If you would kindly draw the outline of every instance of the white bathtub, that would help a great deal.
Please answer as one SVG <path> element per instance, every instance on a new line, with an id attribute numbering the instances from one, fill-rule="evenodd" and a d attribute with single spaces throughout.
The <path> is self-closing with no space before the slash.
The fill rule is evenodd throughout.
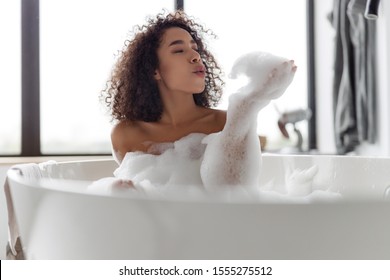
<path id="1" fill-rule="evenodd" d="M 201 199 L 183 195 L 161 199 L 143 197 L 136 194 L 125 197 L 115 197 L 84 194 L 84 188 L 93 180 L 110 176 L 116 167 L 115 162 L 111 160 L 70 162 L 53 165 L 49 176 L 56 179 L 42 179 L 35 182 L 27 181 L 14 170 L 8 170 L 8 178 L 25 255 L 29 259 L 390 259 L 390 202 L 383 198 L 390 183 L 390 159 L 352 157 L 316 156 L 280 156 L 264 155 L 261 185 L 284 186 L 286 173 L 289 168 L 308 168 L 316 164 L 319 169 L 313 181 L 313 189 L 325 189 L 330 186 L 333 191 L 342 193 L 343 201 L 291 202 L 266 202 L 235 200 L 228 202 L 217 198 Z"/>

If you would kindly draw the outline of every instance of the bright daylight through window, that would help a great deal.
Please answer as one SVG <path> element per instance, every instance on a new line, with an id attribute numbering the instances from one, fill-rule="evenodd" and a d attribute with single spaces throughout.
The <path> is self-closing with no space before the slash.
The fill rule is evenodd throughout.
<path id="1" fill-rule="evenodd" d="M 21 81 L 21 36 L 20 1 L 14 0 L 0 0 L 0 33 L 1 37 L 0 52 L 0 79 L 1 83 L 0 98 L 0 155 L 10 155 L 19 154 L 21 150 Z"/>

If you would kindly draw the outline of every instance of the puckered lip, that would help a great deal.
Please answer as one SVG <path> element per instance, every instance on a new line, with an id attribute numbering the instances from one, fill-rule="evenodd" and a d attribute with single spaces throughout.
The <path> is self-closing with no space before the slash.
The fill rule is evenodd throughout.
<path id="1" fill-rule="evenodd" d="M 204 66 L 197 66 L 193 72 L 194 73 L 205 73 L 206 70 Z"/>

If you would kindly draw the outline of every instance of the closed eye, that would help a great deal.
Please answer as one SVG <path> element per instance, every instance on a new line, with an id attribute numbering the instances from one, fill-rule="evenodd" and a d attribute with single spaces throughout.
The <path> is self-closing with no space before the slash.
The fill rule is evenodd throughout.
<path id="1" fill-rule="evenodd" d="M 182 53 L 185 51 L 181 49 L 179 50 L 174 50 L 173 53 Z M 192 49 L 195 51 L 199 53 L 199 49 Z"/>

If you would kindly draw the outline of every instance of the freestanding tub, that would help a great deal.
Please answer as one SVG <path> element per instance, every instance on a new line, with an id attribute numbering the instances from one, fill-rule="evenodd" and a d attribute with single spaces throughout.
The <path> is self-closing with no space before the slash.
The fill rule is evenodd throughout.
<path id="1" fill-rule="evenodd" d="M 27 180 L 15 170 L 10 169 L 7 174 L 24 252 L 26 259 L 390 259 L 390 204 L 386 197 L 390 183 L 390 159 L 340 156 L 310 156 L 264 155 L 261 185 L 284 186 L 287 172 L 292 169 L 306 169 L 316 165 L 319 169 L 312 182 L 313 189 L 329 190 L 340 193 L 344 199 L 335 201 L 307 200 L 263 201 L 238 199 L 224 200 L 214 196 L 207 199 L 192 197 L 190 193 L 162 198 L 140 196 L 135 192 L 125 197 L 89 194 L 84 190 L 91 181 L 104 177 L 110 177 L 117 166 L 112 160 L 68 162 L 53 164 L 46 179 Z"/>

